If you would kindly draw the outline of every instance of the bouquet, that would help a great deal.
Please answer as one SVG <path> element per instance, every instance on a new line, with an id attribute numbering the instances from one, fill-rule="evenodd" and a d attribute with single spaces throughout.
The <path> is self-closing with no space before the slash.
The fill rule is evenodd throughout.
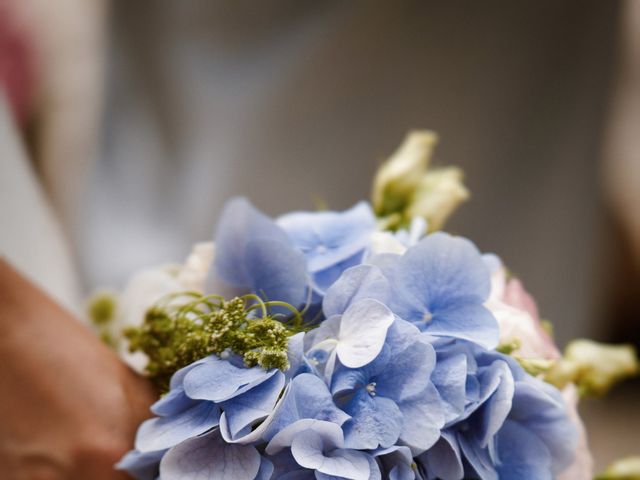
<path id="1" fill-rule="evenodd" d="M 413 132 L 375 175 L 371 204 L 364 201 L 345 211 L 292 212 L 272 220 L 243 197 L 228 201 L 215 230 L 214 243 L 197 244 L 184 265 L 163 267 L 139 273 L 118 297 L 96 296 L 90 309 L 102 335 L 136 368 L 145 373 L 163 393 L 151 409 L 154 416 L 139 427 L 134 448 L 116 466 L 139 479 L 349 479 L 358 480 L 381 479 L 592 479 L 592 463 L 576 405 L 580 395 L 605 392 L 614 382 L 638 370 L 632 347 L 602 346 L 586 340 L 573 341 L 562 355 L 554 344 L 549 324 L 541 321 L 534 300 L 496 255 L 481 253 L 470 240 L 440 231 L 446 219 L 468 195 L 459 169 L 452 167 L 428 168 L 436 137 L 432 132 Z"/>

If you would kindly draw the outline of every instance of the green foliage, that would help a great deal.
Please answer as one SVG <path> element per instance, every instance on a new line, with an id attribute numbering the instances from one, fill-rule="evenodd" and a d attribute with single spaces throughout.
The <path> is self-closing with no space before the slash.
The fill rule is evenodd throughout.
<path id="1" fill-rule="evenodd" d="M 211 354 L 221 355 L 227 350 L 241 356 L 248 367 L 259 366 L 266 369 L 277 368 L 284 370 L 289 368 L 287 353 L 288 338 L 304 329 L 298 312 L 292 306 L 278 302 L 264 302 L 255 295 L 234 298 L 228 301 L 216 296 L 204 296 L 193 292 L 168 297 L 148 310 L 143 325 L 125 330 L 125 336 L 129 339 L 130 352 L 142 351 L 150 358 L 146 369 L 150 378 L 163 390 L 168 390 L 169 380 L 175 371 Z M 276 305 L 291 310 L 293 320 L 269 314 L 269 308 Z M 261 317 L 254 314 L 255 310 L 261 310 Z"/>

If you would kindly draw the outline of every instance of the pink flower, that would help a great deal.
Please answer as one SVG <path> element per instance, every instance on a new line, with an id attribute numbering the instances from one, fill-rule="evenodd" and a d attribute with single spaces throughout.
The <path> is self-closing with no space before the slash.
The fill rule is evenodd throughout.
<path id="1" fill-rule="evenodd" d="M 486 306 L 492 311 L 498 322 L 500 330 L 500 343 L 505 344 L 515 343 L 520 346 L 512 353 L 523 358 L 554 360 L 560 358 L 560 354 L 550 335 L 546 332 L 542 326 L 536 304 L 533 298 L 524 288 L 521 282 L 517 278 L 507 280 L 506 269 L 501 266 L 492 273 L 492 290 Z"/>

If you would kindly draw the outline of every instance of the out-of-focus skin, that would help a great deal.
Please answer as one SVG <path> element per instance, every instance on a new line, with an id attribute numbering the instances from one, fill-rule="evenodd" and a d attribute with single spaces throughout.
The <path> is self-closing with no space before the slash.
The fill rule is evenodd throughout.
<path id="1" fill-rule="evenodd" d="M 4 259 L 0 258 L 0 384 L 0 462 L 3 480 L 111 479 L 128 478 L 113 470 L 113 465 L 131 446 L 139 423 L 150 415 L 148 408 L 157 395 L 149 384 L 125 365 L 85 327 L 16 272 Z"/>
<path id="2" fill-rule="evenodd" d="M 640 270 L 640 216 L 637 211 L 640 206 L 640 138 L 638 134 L 640 117 L 640 1 L 626 0 L 621 16 L 621 29 L 619 62 L 611 105 L 606 144 L 604 170 L 607 192 L 613 206 L 613 211 L 617 216 L 630 240 L 635 258 L 637 270 Z"/>

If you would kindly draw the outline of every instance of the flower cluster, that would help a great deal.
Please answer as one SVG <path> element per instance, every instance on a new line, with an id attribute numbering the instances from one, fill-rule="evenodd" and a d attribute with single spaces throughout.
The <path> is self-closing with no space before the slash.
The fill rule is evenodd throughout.
<path id="1" fill-rule="evenodd" d="M 588 478 L 590 466 L 582 426 L 565 391 L 543 380 L 561 358 L 538 318 L 534 303 L 518 283 L 511 283 L 497 257 L 481 254 L 471 241 L 441 232 L 427 233 L 426 214 L 407 221 L 412 202 L 424 202 L 422 188 L 435 181 L 412 183 L 401 172 L 426 169 L 426 160 L 412 167 L 409 147 L 375 181 L 379 205 L 385 205 L 382 222 L 367 202 L 342 212 L 294 212 L 272 220 L 242 198 L 232 199 L 223 211 L 214 238 L 215 249 L 202 247 L 170 279 L 176 292 L 187 280 L 193 293 L 157 300 L 167 293 L 165 280 L 143 324 L 129 333 L 132 350 L 142 350 L 149 358 L 147 372 L 163 374 L 169 390 L 151 408 L 155 416 L 140 425 L 133 449 L 117 465 L 139 479 L 341 479 L 366 480 L 555 479 L 570 471 L 573 479 Z M 395 231 L 387 230 L 393 201 L 400 202 L 403 213 Z M 563 377 L 563 386 L 573 387 L 572 379 Z M 437 188 L 441 200 L 448 190 Z"/>
<path id="2" fill-rule="evenodd" d="M 485 305 L 491 290 L 491 274 L 481 254 L 469 240 L 440 233 L 429 234 L 401 253 L 371 253 L 371 238 L 376 228 L 373 214 L 365 203 L 343 213 L 293 213 L 272 221 L 253 208 L 245 199 L 232 200 L 222 216 L 216 238 L 216 253 L 208 284 L 227 295 L 255 294 L 267 302 L 277 300 L 299 307 L 310 329 L 288 337 L 288 369 L 252 367 L 231 348 L 197 360 L 172 374 L 169 392 L 152 407 L 157 416 L 140 426 L 134 450 L 119 465 L 140 478 L 184 478 L 201 475 L 205 478 L 253 479 L 258 478 L 337 478 L 360 479 L 393 478 L 550 478 L 570 464 L 577 436 L 559 391 L 526 374 L 516 361 L 494 350 L 499 341 L 498 322 Z"/>

